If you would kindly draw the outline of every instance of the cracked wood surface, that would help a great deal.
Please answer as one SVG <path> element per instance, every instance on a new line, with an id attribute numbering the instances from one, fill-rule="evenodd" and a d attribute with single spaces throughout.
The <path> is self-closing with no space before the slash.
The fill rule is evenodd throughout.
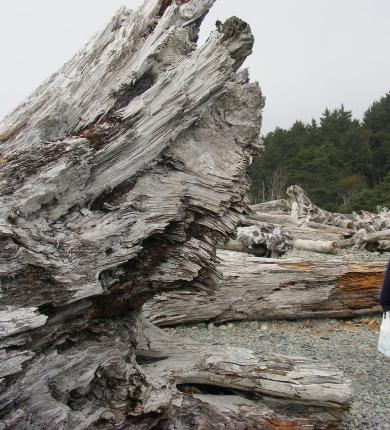
<path id="1" fill-rule="evenodd" d="M 299 259 L 277 259 L 261 258 L 241 252 L 219 250 L 218 255 L 221 260 L 220 269 L 223 275 L 218 291 L 211 295 L 204 291 L 191 289 L 164 293 L 156 296 L 144 305 L 146 316 L 154 323 L 160 325 L 167 325 L 207 321 L 222 322 L 237 320 L 288 319 L 330 317 L 347 317 L 372 314 L 382 311 L 377 298 L 387 265 L 387 261 L 367 262 L 346 262 L 341 259 L 327 257 L 320 261 L 303 261 Z"/>
<path id="2" fill-rule="evenodd" d="M 151 346 L 140 315 L 142 305 L 157 292 L 199 285 L 213 291 L 220 277 L 214 245 L 233 233 L 248 211 L 246 196 L 248 185 L 246 171 L 252 157 L 260 149 L 259 136 L 264 101 L 258 84 L 249 82 L 247 71 L 237 72 L 252 48 L 253 38 L 249 26 L 236 18 L 230 19 L 199 48 L 196 44 L 199 25 L 215 0 L 147 0 L 137 11 L 121 8 L 104 29 L 0 124 L 0 356 L 0 421 L 8 429 L 153 429 L 196 429 L 217 416 L 230 428 L 240 422 L 256 425 L 266 418 L 287 422 L 283 414 L 261 410 L 244 414 L 233 410 L 224 414 L 214 405 L 181 393 L 166 373 L 167 389 L 159 388 L 150 367 L 138 363 L 136 354 L 143 342 Z M 345 389 L 337 402 L 328 407 L 349 406 L 349 389 L 341 374 L 329 367 L 334 387 L 342 384 Z M 312 403 L 324 381 L 316 380 L 304 399 Z M 161 353 L 171 355 L 178 344 L 163 337 Z M 320 422 L 317 418 L 305 418 L 305 413 L 297 422 Z M 213 380 L 213 372 L 204 378 Z"/>

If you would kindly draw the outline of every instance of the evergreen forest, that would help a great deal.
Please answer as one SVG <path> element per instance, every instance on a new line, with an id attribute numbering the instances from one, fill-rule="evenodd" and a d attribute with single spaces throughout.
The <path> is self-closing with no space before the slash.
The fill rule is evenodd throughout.
<path id="1" fill-rule="evenodd" d="M 278 128 L 263 137 L 265 148 L 262 156 L 254 160 L 249 173 L 252 180 L 251 197 L 254 203 L 283 198 L 287 187 L 296 184 L 304 188 L 314 203 L 325 209 L 346 213 L 356 210 L 367 210 L 374 211 L 378 205 L 390 207 L 390 91 L 379 100 L 374 102 L 365 112 L 361 121 L 353 118 L 352 113 L 343 107 L 333 110 L 326 109 L 318 121 L 313 119 L 309 124 L 297 120 L 289 130 Z"/>

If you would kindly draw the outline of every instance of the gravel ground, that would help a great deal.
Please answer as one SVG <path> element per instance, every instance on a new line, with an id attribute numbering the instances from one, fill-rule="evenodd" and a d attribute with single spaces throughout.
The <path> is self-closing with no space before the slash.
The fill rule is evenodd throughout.
<path id="1" fill-rule="evenodd" d="M 373 318 L 360 318 L 348 320 L 338 320 L 332 319 L 322 320 L 248 322 L 232 323 L 221 326 L 198 324 L 194 326 L 184 326 L 167 330 L 195 340 L 217 345 L 231 345 L 248 348 L 261 352 L 270 351 L 288 355 L 300 355 L 316 360 L 334 363 L 338 368 L 343 370 L 348 378 L 352 381 L 354 400 L 349 416 L 343 429 L 378 429 L 383 430 L 390 429 L 390 360 L 386 360 L 377 350 L 377 345 L 380 317 Z"/>
<path id="2" fill-rule="evenodd" d="M 330 254 L 318 253 L 308 251 L 292 249 L 288 253 L 281 257 L 281 259 L 290 258 L 300 258 L 309 261 L 316 260 L 320 260 L 332 258 L 339 258 L 345 261 L 354 261 L 358 260 L 365 261 L 370 261 L 389 260 L 389 253 L 370 252 L 363 250 L 358 250 L 346 249 L 338 250 L 334 254 Z"/>

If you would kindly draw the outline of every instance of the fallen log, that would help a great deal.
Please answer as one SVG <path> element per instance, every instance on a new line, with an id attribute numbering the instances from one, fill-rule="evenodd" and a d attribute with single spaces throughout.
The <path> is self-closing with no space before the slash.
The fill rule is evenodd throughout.
<path id="1" fill-rule="evenodd" d="M 297 240 L 320 241 L 330 242 L 344 239 L 345 235 L 342 233 L 332 230 L 325 229 L 299 226 L 292 224 L 283 226 L 283 229 L 287 231 L 291 235 L 293 239 Z"/>
<path id="2" fill-rule="evenodd" d="M 252 226 L 269 227 L 274 226 L 274 228 L 279 225 L 282 229 L 298 239 L 305 239 L 314 240 L 314 238 L 321 240 L 336 240 L 342 238 L 351 238 L 356 232 L 353 230 L 340 228 L 319 223 L 309 222 L 306 226 L 288 222 L 291 220 L 283 215 L 281 219 L 276 216 L 267 214 L 267 216 L 263 218 L 263 213 L 256 220 L 257 214 L 255 216 L 251 215 L 241 222 L 242 227 Z M 265 219 L 262 221 L 259 219 Z M 269 221 L 264 221 L 266 219 Z"/>
<path id="3" fill-rule="evenodd" d="M 338 227 L 309 221 L 306 226 L 312 229 L 316 229 L 323 230 L 327 232 L 336 234 L 341 235 L 345 237 L 349 237 L 353 235 L 355 232 L 355 230 L 351 229 Z"/>
<path id="4" fill-rule="evenodd" d="M 177 410 L 178 399 L 173 396 L 171 387 L 177 387 L 184 396 L 180 409 L 180 416 L 185 417 L 195 424 L 191 428 L 203 428 L 196 426 L 204 422 L 204 428 L 222 428 L 230 429 L 267 428 L 276 430 L 282 428 L 330 429 L 339 428 L 339 422 L 351 400 L 349 383 L 345 382 L 341 373 L 329 365 L 315 364 L 303 357 L 280 357 L 273 355 L 256 355 L 246 348 L 209 346 L 163 333 L 147 321 L 143 321 L 144 328 L 138 339 L 137 359 L 148 378 L 156 382 L 149 396 L 148 410 L 155 410 L 159 405 L 169 403 Z M 195 407 L 194 399 L 199 399 L 203 403 Z M 204 402 L 213 407 L 209 410 L 205 408 Z M 306 411 L 306 406 L 310 406 L 311 412 Z M 164 387 L 163 394 L 159 388 Z"/>
<path id="5" fill-rule="evenodd" d="M 389 208 L 377 206 L 377 213 L 373 213 L 366 211 L 362 211 L 359 213 L 354 212 L 352 215 L 354 222 L 355 227 L 357 230 L 362 229 L 369 233 L 384 230 L 388 230 L 390 227 L 390 212 Z"/>
<path id="6" fill-rule="evenodd" d="M 253 205 L 250 206 L 253 211 L 256 212 L 267 213 L 278 214 L 282 214 L 284 213 L 289 214 L 291 209 L 290 205 L 288 201 L 284 199 L 279 199 L 281 200 L 275 200 L 261 203 Z"/>
<path id="7" fill-rule="evenodd" d="M 369 251 L 374 252 L 376 251 L 385 252 L 389 250 L 390 234 L 390 229 L 375 232 L 367 233 L 363 230 L 358 231 L 350 238 L 336 241 L 336 247 L 342 249 L 349 248 L 364 248 Z"/>
<path id="8" fill-rule="evenodd" d="M 294 222 L 290 215 L 284 214 L 274 214 L 268 213 L 257 212 L 250 214 L 248 217 L 249 220 L 262 222 L 279 225 L 279 224 L 283 225 L 284 224 L 289 224 Z"/>
<path id="9" fill-rule="evenodd" d="M 184 290 L 157 295 L 143 307 L 149 320 L 158 325 L 169 325 L 200 322 L 222 322 L 238 320 L 292 319 L 303 318 L 346 317 L 374 314 L 380 312 L 378 297 L 387 261 L 368 262 L 360 261 L 348 262 L 338 258 L 327 258 L 320 261 L 303 261 L 299 259 L 269 259 L 256 257 L 248 254 L 219 250 L 218 255 L 221 260 L 220 269 L 223 275 L 219 290 L 213 296 L 204 291 Z"/>
<path id="10" fill-rule="evenodd" d="M 390 240 L 379 240 L 378 242 L 378 246 L 376 248 L 377 251 L 382 252 L 390 252 Z"/>
<path id="11" fill-rule="evenodd" d="M 338 248 L 343 249 L 348 247 L 365 248 L 371 251 L 379 250 L 383 252 L 388 247 L 384 243 L 390 236 L 386 228 L 390 219 L 390 212 L 385 208 L 378 208 L 378 214 L 367 213 L 347 215 L 329 212 L 320 208 L 311 202 L 309 198 L 300 186 L 295 185 L 289 187 L 286 192 L 289 201 L 279 200 L 264 203 L 250 207 L 256 212 L 250 214 L 242 225 L 247 226 L 271 224 L 279 226 L 294 239 L 293 246 L 297 249 L 323 253 L 334 253 Z"/>
<path id="12" fill-rule="evenodd" d="M 387 230 L 383 230 L 375 232 L 367 233 L 363 235 L 362 239 L 364 243 L 369 243 L 381 241 L 386 241 L 390 240 L 390 229 L 385 229 Z"/>
<path id="13" fill-rule="evenodd" d="M 336 227 L 346 231 L 351 235 L 361 230 L 365 231 L 368 234 L 389 230 L 390 226 L 390 209 L 383 207 L 377 207 L 377 214 L 366 211 L 362 211 L 359 213 L 347 214 L 333 213 L 325 210 L 315 205 L 309 198 L 303 189 L 297 185 L 293 185 L 288 188 L 286 192 L 288 197 L 288 204 L 291 208 L 290 216 L 293 223 L 299 223 L 320 229 L 320 225 L 324 225 Z M 385 236 L 382 240 L 386 240 Z"/>
<path id="14" fill-rule="evenodd" d="M 297 239 L 293 242 L 293 246 L 295 249 L 321 253 L 335 253 L 337 246 L 337 242 L 333 241 L 307 240 Z"/>

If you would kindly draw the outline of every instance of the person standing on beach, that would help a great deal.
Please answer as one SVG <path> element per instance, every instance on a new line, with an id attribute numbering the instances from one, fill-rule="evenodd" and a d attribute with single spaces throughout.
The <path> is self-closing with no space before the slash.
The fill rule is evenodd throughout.
<path id="1" fill-rule="evenodd" d="M 390 311 L 390 260 L 389 262 L 385 274 L 384 278 L 380 295 L 380 303 L 385 313 Z"/>
<path id="2" fill-rule="evenodd" d="M 379 333 L 378 344 L 378 351 L 382 353 L 386 358 L 390 359 L 390 261 L 389 261 L 383 282 L 380 297 L 380 303 L 384 311 L 383 316 L 382 322 Z"/>

